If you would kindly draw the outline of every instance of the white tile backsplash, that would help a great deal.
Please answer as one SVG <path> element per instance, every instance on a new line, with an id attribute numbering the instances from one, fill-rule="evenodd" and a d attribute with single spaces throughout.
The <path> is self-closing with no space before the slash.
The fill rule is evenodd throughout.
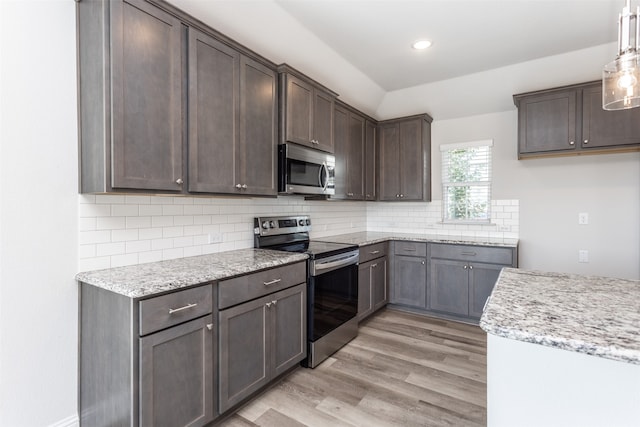
<path id="1" fill-rule="evenodd" d="M 471 235 L 479 237 L 518 237 L 519 217 L 519 200 L 497 200 L 492 202 L 492 221 L 490 225 L 454 225 L 441 223 L 441 203 L 437 201 L 426 203 L 401 203 L 322 201 L 305 201 L 303 197 L 291 196 L 272 198 L 243 199 L 214 197 L 185 197 L 133 195 L 79 195 L 79 265 L 81 271 L 144 263 L 253 247 L 253 217 L 308 213 L 312 218 L 312 239 L 338 234 L 365 231 L 408 232 L 451 235 Z"/>

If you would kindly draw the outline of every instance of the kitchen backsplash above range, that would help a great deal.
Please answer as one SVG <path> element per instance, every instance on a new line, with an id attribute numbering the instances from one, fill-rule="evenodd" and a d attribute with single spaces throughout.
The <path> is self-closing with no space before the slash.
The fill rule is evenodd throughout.
<path id="1" fill-rule="evenodd" d="M 339 234 L 367 231 L 373 231 L 508 238 L 518 237 L 518 200 L 500 200 L 492 202 L 493 225 L 457 225 L 441 224 L 440 201 L 428 203 L 392 203 L 307 201 L 303 198 L 290 196 L 271 199 L 210 198 L 133 195 L 79 195 L 79 271 L 85 271 L 151 262 L 253 247 L 253 218 L 257 216 L 270 216 L 302 213 L 311 215 L 313 223 L 311 237 L 316 238 Z"/>

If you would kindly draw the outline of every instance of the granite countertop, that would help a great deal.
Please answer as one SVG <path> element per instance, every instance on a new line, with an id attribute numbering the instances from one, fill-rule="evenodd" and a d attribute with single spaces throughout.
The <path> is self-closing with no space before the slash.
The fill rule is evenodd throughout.
<path id="1" fill-rule="evenodd" d="M 76 275 L 76 280 L 132 298 L 138 298 L 243 274 L 305 260 L 309 257 L 305 254 L 294 253 L 261 249 L 243 249 L 212 254 L 115 268 L 83 272 Z"/>
<path id="2" fill-rule="evenodd" d="M 387 232 L 359 232 L 354 233 L 312 238 L 312 240 L 342 243 L 355 244 L 361 246 L 392 240 L 404 240 L 434 243 L 461 244 L 491 246 L 518 247 L 518 239 L 510 238 L 496 238 L 484 237 L 462 236 L 452 236 L 432 234 L 397 233 Z"/>
<path id="3" fill-rule="evenodd" d="M 640 364 L 640 281 L 614 278 L 551 273 L 505 268 L 501 273 L 480 320 L 480 326 L 488 333 L 506 338 L 548 346 L 634 364 Z"/>

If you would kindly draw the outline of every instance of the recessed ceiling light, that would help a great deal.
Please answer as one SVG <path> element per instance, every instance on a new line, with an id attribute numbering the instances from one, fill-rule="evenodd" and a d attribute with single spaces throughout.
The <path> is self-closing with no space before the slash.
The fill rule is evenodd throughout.
<path id="1" fill-rule="evenodd" d="M 429 48 L 432 44 L 432 42 L 428 40 L 418 40 L 412 44 L 412 47 L 417 50 L 423 50 Z"/>

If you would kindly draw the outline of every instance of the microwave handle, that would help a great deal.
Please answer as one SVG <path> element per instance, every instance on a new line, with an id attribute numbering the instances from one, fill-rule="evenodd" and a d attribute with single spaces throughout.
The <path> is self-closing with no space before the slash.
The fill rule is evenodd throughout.
<path id="1" fill-rule="evenodd" d="M 324 192 L 326 192 L 328 186 L 329 180 L 329 175 L 328 168 L 326 164 L 327 163 L 322 163 L 322 164 L 319 170 L 319 183 L 321 187 L 322 187 Z M 322 177 L 324 172 L 324 181 Z"/>

